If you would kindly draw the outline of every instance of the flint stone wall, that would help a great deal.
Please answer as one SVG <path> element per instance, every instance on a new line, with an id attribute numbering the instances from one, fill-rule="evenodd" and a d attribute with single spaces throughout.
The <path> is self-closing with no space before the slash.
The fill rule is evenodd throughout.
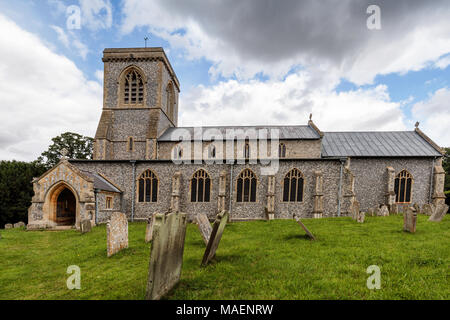
<path id="1" fill-rule="evenodd" d="M 229 209 L 230 193 L 230 165 L 220 164 L 187 164 L 175 165 L 169 161 L 150 161 L 136 163 L 136 180 L 147 169 L 153 170 L 159 179 L 158 201 L 145 203 L 135 202 L 135 211 L 134 218 L 146 220 L 152 212 L 167 212 L 170 208 L 170 196 L 172 192 L 172 178 L 175 172 L 181 172 L 180 191 L 180 210 L 189 213 L 191 221 L 196 213 L 203 212 L 212 220 L 218 212 L 217 201 L 219 194 L 219 184 L 220 172 L 225 170 L 227 174 L 225 205 Z M 303 217 L 313 217 L 314 203 L 315 177 L 314 172 L 318 170 L 323 172 L 324 217 L 337 216 L 337 210 L 340 162 L 336 160 L 282 160 L 278 171 L 275 175 L 275 218 L 291 219 L 294 213 Z M 268 176 L 261 175 L 260 164 L 234 164 L 233 169 L 233 191 L 231 220 L 266 219 L 265 212 Z M 137 190 L 133 190 L 133 175 L 131 162 L 125 161 L 71 161 L 75 166 L 83 170 L 97 171 L 107 176 L 123 191 L 122 210 L 130 219 L 133 194 L 136 200 L 138 194 Z M 293 168 L 297 168 L 303 173 L 305 182 L 304 189 L 303 202 L 289 203 L 282 202 L 282 184 L 285 174 Z M 256 203 L 236 203 L 236 178 L 244 168 L 251 168 L 258 179 Z M 206 169 L 212 181 L 210 202 L 194 203 L 190 202 L 190 180 L 197 169 Z"/>
<path id="2" fill-rule="evenodd" d="M 425 204 L 429 202 L 431 176 L 432 158 L 378 158 L 362 159 L 354 158 L 351 162 L 350 168 L 355 176 L 355 192 L 360 203 L 361 211 L 366 211 L 372 207 L 376 207 L 380 204 L 386 203 L 387 183 L 387 172 L 386 168 L 389 166 L 393 168 L 396 176 L 401 171 L 405 169 L 413 176 L 412 198 L 411 203 Z"/>

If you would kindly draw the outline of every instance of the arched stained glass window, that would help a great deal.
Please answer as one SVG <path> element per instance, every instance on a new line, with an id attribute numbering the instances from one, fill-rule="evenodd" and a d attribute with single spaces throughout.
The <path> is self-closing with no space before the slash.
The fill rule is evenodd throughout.
<path id="1" fill-rule="evenodd" d="M 151 170 L 149 169 L 142 173 L 139 179 L 138 184 L 138 202 L 157 202 L 158 188 L 158 180 L 156 174 Z"/>
<path id="2" fill-rule="evenodd" d="M 191 202 L 209 202 L 210 200 L 211 180 L 209 175 L 204 169 L 198 169 L 194 174 L 191 180 Z"/>
<path id="3" fill-rule="evenodd" d="M 255 174 L 249 169 L 244 169 L 240 174 L 237 179 L 237 184 L 236 191 L 237 197 L 236 202 L 256 202 L 257 180 Z"/>
<path id="4" fill-rule="evenodd" d="M 395 180 L 394 189 L 396 196 L 396 202 L 399 203 L 410 203 L 411 201 L 412 189 L 412 176 L 408 171 L 404 170 L 403 170 L 396 176 Z"/>
<path id="5" fill-rule="evenodd" d="M 283 183 L 283 202 L 302 202 L 303 200 L 304 179 L 303 175 L 300 170 L 294 168 L 288 172 L 285 176 Z"/>

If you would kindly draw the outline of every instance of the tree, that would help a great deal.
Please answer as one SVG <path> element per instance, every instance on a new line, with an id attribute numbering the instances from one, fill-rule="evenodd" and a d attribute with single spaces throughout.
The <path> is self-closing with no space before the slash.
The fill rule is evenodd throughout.
<path id="1" fill-rule="evenodd" d="M 31 204 L 31 199 L 33 195 L 33 188 L 32 181 L 33 177 L 40 177 L 46 170 L 45 165 L 37 161 L 31 162 L 5 161 L 0 161 L 0 227 L 7 223 L 15 223 L 21 221 L 27 223 L 28 215 L 28 209 Z"/>
<path id="2" fill-rule="evenodd" d="M 92 159 L 93 147 L 93 138 L 88 137 L 75 133 L 70 132 L 66 132 L 56 137 L 52 138 L 53 144 L 49 146 L 48 150 L 42 153 L 40 157 L 38 157 L 38 161 L 45 164 L 46 168 L 50 168 L 57 164 L 62 156 L 61 151 L 66 148 L 67 152 L 67 157 L 73 159 Z"/>

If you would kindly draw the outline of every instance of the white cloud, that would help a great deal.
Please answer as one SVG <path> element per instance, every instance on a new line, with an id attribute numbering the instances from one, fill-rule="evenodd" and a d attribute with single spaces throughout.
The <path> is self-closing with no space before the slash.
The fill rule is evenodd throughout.
<path id="1" fill-rule="evenodd" d="M 413 118 L 420 122 L 420 128 L 431 138 L 438 144 L 443 147 L 450 147 L 450 132 L 449 128 L 450 120 L 450 108 L 449 104 L 450 98 L 450 89 L 446 88 L 441 88 L 433 93 L 427 100 L 416 103 L 412 109 Z"/>
<path id="2" fill-rule="evenodd" d="M 198 86 L 183 96 L 180 104 L 181 120 L 183 126 L 200 125 L 251 125 L 290 124 L 297 125 L 306 124 L 310 113 L 313 113 L 313 119 L 322 131 L 345 130 L 406 130 L 403 121 L 403 115 L 400 109 L 401 104 L 390 101 L 387 87 L 382 85 L 366 90 L 359 90 L 336 93 L 333 89 L 323 85 L 315 86 L 311 89 L 314 78 L 306 71 L 288 76 L 284 81 L 273 81 L 263 82 L 255 80 L 244 83 L 231 80 L 210 87 Z"/>
<path id="3" fill-rule="evenodd" d="M 104 77 L 104 71 L 102 70 L 96 70 L 94 74 L 96 78 L 97 78 L 100 83 L 103 83 Z"/>
<path id="4" fill-rule="evenodd" d="M 79 2 L 81 7 L 82 17 L 82 27 L 87 27 L 92 30 L 109 29 L 112 25 L 113 18 L 112 17 L 112 6 L 110 0 L 80 0 Z"/>
<path id="5" fill-rule="evenodd" d="M 445 69 L 450 65 L 450 55 L 448 55 L 441 58 L 437 61 L 436 60 L 435 66 L 436 68 Z"/>
<path id="6" fill-rule="evenodd" d="M 46 150 L 52 138 L 66 131 L 77 132 L 84 135 L 93 136 L 100 116 L 102 101 L 102 87 L 98 82 L 88 81 L 83 74 L 70 59 L 53 52 L 35 35 L 22 29 L 6 17 L 0 14 L 0 82 L 0 118 L 2 122 L 0 129 L 0 159 L 34 160 L 42 151 Z"/>
<path id="7" fill-rule="evenodd" d="M 412 70 L 416 71 L 428 66 L 445 54 L 450 52 L 450 26 L 448 19 L 450 8 L 445 1 L 439 0 L 431 2 L 399 0 L 381 3 L 382 30 L 371 31 L 366 28 L 366 9 L 370 1 L 342 1 L 338 4 L 313 0 L 273 2 L 256 0 L 240 1 L 216 1 L 212 2 L 156 0 L 150 2 L 135 0 L 125 0 L 123 7 L 124 16 L 122 32 L 127 34 L 137 27 L 148 26 L 151 32 L 169 41 L 171 47 L 186 50 L 188 58 L 198 59 L 203 57 L 213 62 L 210 72 L 213 77 L 220 75 L 227 77 L 234 75 L 243 79 L 248 79 L 261 72 L 273 78 L 279 78 L 297 64 L 313 71 L 319 66 L 338 72 L 342 76 L 357 84 L 371 83 L 376 76 L 392 73 L 405 73 Z"/>
<path id="8" fill-rule="evenodd" d="M 89 50 L 87 46 L 79 40 L 78 36 L 72 31 L 68 31 L 67 33 L 60 27 L 53 25 L 51 27 L 57 34 L 58 39 L 67 49 L 72 48 L 76 49 L 77 53 L 84 59 L 86 59 L 87 55 L 89 52 Z"/>

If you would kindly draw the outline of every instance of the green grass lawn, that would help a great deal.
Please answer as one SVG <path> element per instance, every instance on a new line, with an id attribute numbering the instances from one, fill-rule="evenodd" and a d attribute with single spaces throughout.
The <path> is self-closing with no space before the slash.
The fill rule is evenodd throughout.
<path id="1" fill-rule="evenodd" d="M 199 267 L 205 247 L 196 225 L 188 225 L 181 281 L 166 298 L 173 299 L 450 299 L 449 241 L 450 235 L 450 215 L 440 223 L 427 222 L 427 216 L 419 215 L 416 234 L 402 232 L 403 220 L 401 215 L 386 217 L 367 217 L 365 224 L 359 224 L 348 218 L 307 219 L 303 221 L 316 237 L 317 241 L 310 241 L 295 220 L 256 221 L 231 223 L 226 227 L 214 261 L 208 267 Z M 28 232 L 23 229 L 1 230 L 0 249 L 0 299 L 143 299 L 145 294 L 150 248 L 144 241 L 145 223 L 129 223 L 129 248 L 110 258 L 106 258 L 106 225 L 95 227 L 91 233 L 82 235 L 74 230 L 64 231 Z M 367 276 L 366 270 L 369 265 L 378 265 L 381 269 L 381 290 L 369 290 L 366 285 Z M 81 290 L 68 290 L 66 286 L 68 265 L 78 265 L 81 269 Z"/>

